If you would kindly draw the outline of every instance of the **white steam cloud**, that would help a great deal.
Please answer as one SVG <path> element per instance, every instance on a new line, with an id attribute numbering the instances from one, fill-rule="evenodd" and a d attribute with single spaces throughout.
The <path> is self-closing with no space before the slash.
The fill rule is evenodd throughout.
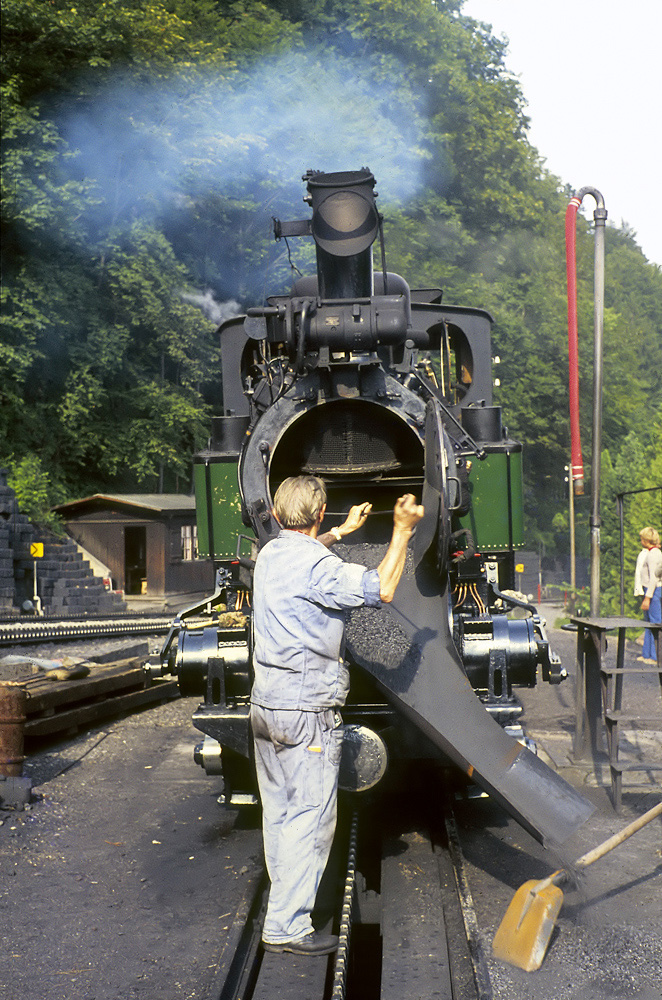
<path id="1" fill-rule="evenodd" d="M 182 292 L 182 299 L 200 309 L 207 318 L 217 326 L 226 320 L 242 314 L 241 305 L 234 299 L 222 302 L 216 300 L 211 289 L 204 292 Z"/>
<path id="2" fill-rule="evenodd" d="M 262 62 L 245 83 L 219 81 L 203 75 L 139 85 L 120 78 L 82 110 L 79 105 L 58 118 L 62 134 L 78 155 L 65 163 L 80 177 L 95 179 L 106 208 L 98 210 L 98 223 L 116 225 L 149 211 L 162 215 L 186 197 L 195 199 L 212 191 L 241 200 L 265 185 L 279 205 L 299 206 L 302 194 L 301 176 L 309 167 L 327 172 L 369 167 L 377 179 L 382 202 L 405 201 L 417 191 L 423 158 L 423 130 L 415 108 L 415 100 L 393 66 L 390 75 L 376 83 L 357 61 L 314 51 L 298 51 Z"/>

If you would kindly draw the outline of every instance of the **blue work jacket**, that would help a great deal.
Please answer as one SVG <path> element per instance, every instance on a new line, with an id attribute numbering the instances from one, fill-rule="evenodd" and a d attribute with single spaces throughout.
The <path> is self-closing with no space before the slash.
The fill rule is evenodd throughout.
<path id="1" fill-rule="evenodd" d="M 255 678 L 251 698 L 252 702 L 265 708 L 317 711 L 343 705 L 349 688 L 348 672 L 341 659 L 346 610 L 363 605 L 380 608 L 380 583 L 377 571 L 343 561 L 316 539 L 297 531 L 282 529 L 277 537 L 265 545 L 257 557 L 254 575 L 253 605 Z"/>

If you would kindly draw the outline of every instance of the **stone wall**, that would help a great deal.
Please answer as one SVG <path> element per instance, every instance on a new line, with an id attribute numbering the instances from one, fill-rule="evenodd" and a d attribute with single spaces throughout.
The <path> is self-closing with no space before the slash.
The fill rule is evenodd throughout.
<path id="1" fill-rule="evenodd" d="M 80 554 L 74 541 L 66 536 L 60 537 L 34 525 L 19 510 L 14 491 L 8 486 L 6 472 L 0 468 L 0 616 L 11 616 L 25 613 L 28 601 L 33 604 L 35 569 L 36 565 L 37 590 L 43 613 L 49 615 L 106 614 L 125 610 L 126 606 L 120 594 L 107 590 L 102 579 L 95 576 L 89 564 Z M 30 546 L 38 541 L 43 544 L 43 558 L 34 558 L 30 552 Z"/>

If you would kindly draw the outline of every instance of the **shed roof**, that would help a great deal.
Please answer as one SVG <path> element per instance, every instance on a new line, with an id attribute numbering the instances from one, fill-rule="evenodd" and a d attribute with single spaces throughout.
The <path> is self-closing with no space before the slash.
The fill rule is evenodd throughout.
<path id="1" fill-rule="evenodd" d="M 184 494 L 105 494 L 100 493 L 56 506 L 53 510 L 65 517 L 71 516 L 90 508 L 106 508 L 112 506 L 148 511 L 155 514 L 164 513 L 191 512 L 195 510 L 195 497 Z"/>

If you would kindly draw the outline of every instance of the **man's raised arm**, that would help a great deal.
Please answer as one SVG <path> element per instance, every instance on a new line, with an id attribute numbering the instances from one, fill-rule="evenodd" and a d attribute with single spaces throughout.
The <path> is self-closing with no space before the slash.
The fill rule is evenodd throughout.
<path id="1" fill-rule="evenodd" d="M 406 494 L 397 500 L 394 509 L 394 521 L 392 537 L 386 553 L 377 569 L 380 580 L 380 597 L 382 602 L 389 604 L 392 600 L 404 569 L 407 546 L 415 525 L 424 517 L 424 507 L 416 503 L 415 497 L 411 494 Z"/>

